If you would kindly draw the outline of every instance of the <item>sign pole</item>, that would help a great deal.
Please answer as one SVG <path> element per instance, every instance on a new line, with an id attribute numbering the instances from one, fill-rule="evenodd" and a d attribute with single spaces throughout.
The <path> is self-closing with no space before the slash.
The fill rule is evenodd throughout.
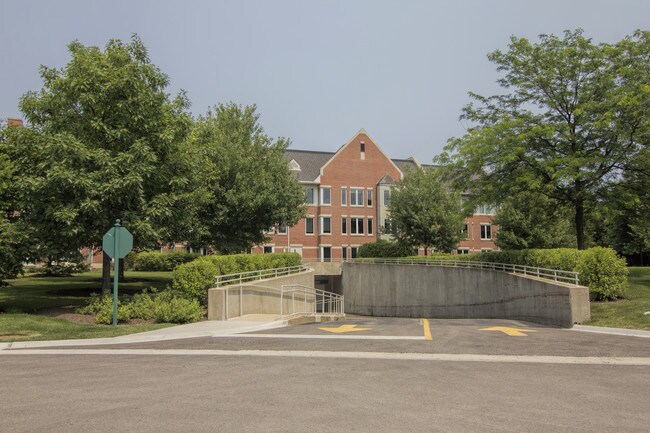
<path id="1" fill-rule="evenodd" d="M 113 326 L 115 327 L 117 324 L 117 310 L 118 290 L 119 268 L 119 254 L 114 254 L 114 268 L 113 301 Z M 117 219 L 113 229 L 114 251 L 117 252 L 119 251 L 119 239 L 118 232 L 120 225 L 120 221 L 121 220 Z"/>

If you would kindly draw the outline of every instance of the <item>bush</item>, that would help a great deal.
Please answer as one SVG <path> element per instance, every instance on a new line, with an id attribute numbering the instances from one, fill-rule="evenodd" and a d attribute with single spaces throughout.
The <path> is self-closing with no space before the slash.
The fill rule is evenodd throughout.
<path id="1" fill-rule="evenodd" d="M 151 293 L 146 291 L 125 300 L 118 300 L 117 319 L 118 323 L 124 323 L 135 318 L 146 320 L 154 320 L 159 323 L 191 323 L 201 320 L 206 312 L 197 300 L 189 300 L 178 296 L 169 290 L 157 294 L 154 289 Z M 95 315 L 95 322 L 101 324 L 112 324 L 113 310 L 113 296 L 102 297 L 96 294 L 92 294 L 86 306 L 77 309 L 77 313 Z"/>
<path id="2" fill-rule="evenodd" d="M 387 240 L 379 239 L 376 241 L 371 243 L 367 243 L 360 246 L 358 252 L 358 258 L 370 258 L 374 257 L 379 258 L 406 257 L 413 254 L 413 247 L 402 243 L 389 241 Z"/>
<path id="3" fill-rule="evenodd" d="M 64 277 L 68 277 L 75 273 L 82 273 L 88 271 L 89 269 L 88 265 L 84 262 L 59 262 L 57 263 L 53 263 L 49 265 L 43 266 L 40 270 L 42 275 L 47 276 Z"/>
<path id="4" fill-rule="evenodd" d="M 200 257 L 200 254 L 196 253 L 181 252 L 173 251 L 168 253 L 164 253 L 149 251 L 142 251 L 144 252 L 131 253 L 126 257 L 125 261 L 127 269 L 138 271 L 172 271 L 181 264 L 190 262 Z"/>
<path id="5" fill-rule="evenodd" d="M 215 286 L 215 277 L 221 275 L 235 274 L 258 270 L 297 266 L 301 264 L 301 256 L 295 253 L 275 253 L 271 254 L 243 254 L 201 257 L 191 262 L 177 266 L 172 275 L 171 289 L 185 298 L 199 301 L 203 305 L 207 305 L 207 290 Z"/>
<path id="6" fill-rule="evenodd" d="M 575 269 L 580 275 L 580 280 L 581 284 L 588 286 L 590 290 L 590 297 L 595 301 L 611 300 L 622 297 L 627 287 L 627 276 L 628 272 L 625 259 L 618 257 L 613 249 L 607 248 L 596 247 L 583 251 Z"/>

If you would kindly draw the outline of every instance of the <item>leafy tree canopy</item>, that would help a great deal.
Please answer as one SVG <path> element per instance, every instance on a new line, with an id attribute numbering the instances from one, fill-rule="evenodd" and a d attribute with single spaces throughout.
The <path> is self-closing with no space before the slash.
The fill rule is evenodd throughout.
<path id="1" fill-rule="evenodd" d="M 21 219 L 32 228 L 39 248 L 38 256 L 59 260 L 85 246 L 99 243 L 104 233 L 119 217 L 133 234 L 136 245 L 144 245 L 168 237 L 167 228 L 173 219 L 177 186 L 185 181 L 179 175 L 177 163 L 180 146 L 191 121 L 185 111 L 188 105 L 185 95 L 181 94 L 172 100 L 165 91 L 169 78 L 150 62 L 146 49 L 135 34 L 129 44 L 112 39 L 103 51 L 74 42 L 69 45 L 71 60 L 62 70 L 41 66 L 42 90 L 27 92 L 21 99 L 20 107 L 28 122 L 27 128 L 14 128 L 7 143 L 7 152 L 14 164 L 15 176 L 14 190 Z"/>
<path id="2" fill-rule="evenodd" d="M 471 128 L 463 137 L 451 139 L 439 161 L 448 166 L 449 175 L 461 190 L 470 188 L 480 193 L 487 202 L 499 202 L 521 190 L 544 195 L 572 209 L 578 249 L 585 247 L 585 214 L 591 210 L 597 194 L 613 180 L 618 178 L 648 143 L 650 108 L 650 32 L 638 32 L 614 45 L 595 44 L 578 30 L 565 32 L 563 39 L 552 35 L 540 35 L 538 42 L 532 43 L 524 38 L 512 37 L 507 52 L 494 51 L 488 57 L 504 75 L 498 82 L 507 92 L 503 94 L 486 97 L 471 92 L 472 102 L 464 108 L 461 118 L 471 123 Z M 459 168 L 464 175 L 458 178 Z"/>
<path id="3" fill-rule="evenodd" d="M 231 103 L 219 105 L 196 121 L 188 142 L 187 157 L 194 164 L 193 168 L 195 184 L 187 205 L 194 207 L 194 220 L 186 226 L 192 228 L 183 237 L 198 245 L 208 245 L 220 251 L 242 251 L 265 241 L 264 231 L 281 224 L 288 226 L 294 225 L 304 214 L 304 192 L 298 181 L 291 173 L 283 152 L 290 142 L 282 138 L 273 140 L 265 134 L 259 123 L 259 116 L 254 105 L 244 107 Z"/>
<path id="4" fill-rule="evenodd" d="M 447 192 L 436 170 L 428 170 L 416 169 L 408 172 L 392 192 L 389 207 L 391 222 L 390 233 L 400 242 L 414 246 L 425 246 L 425 251 L 431 248 L 445 252 L 450 252 L 456 245 L 460 239 L 461 231 L 464 225 L 464 214 L 459 193 Z"/>

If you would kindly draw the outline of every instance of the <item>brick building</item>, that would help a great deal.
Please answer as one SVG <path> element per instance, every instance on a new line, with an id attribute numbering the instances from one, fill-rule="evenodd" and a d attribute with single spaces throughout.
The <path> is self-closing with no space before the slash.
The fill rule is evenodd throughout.
<path id="1" fill-rule="evenodd" d="M 379 239 L 378 228 L 385 225 L 388 217 L 387 208 L 395 181 L 401 179 L 407 170 L 423 167 L 414 158 L 404 159 L 390 159 L 363 129 L 335 153 L 298 150 L 287 150 L 285 154 L 291 168 L 305 189 L 308 215 L 292 227 L 278 227 L 269 234 L 270 240 L 266 244 L 253 248 L 253 253 L 272 252 L 299 252 L 305 260 L 334 261 L 356 257 L 358 246 Z M 481 206 L 475 215 L 467 219 L 467 239 L 459 243 L 457 253 L 465 253 L 496 249 L 494 242 L 496 227 L 492 225 L 493 208 Z"/>

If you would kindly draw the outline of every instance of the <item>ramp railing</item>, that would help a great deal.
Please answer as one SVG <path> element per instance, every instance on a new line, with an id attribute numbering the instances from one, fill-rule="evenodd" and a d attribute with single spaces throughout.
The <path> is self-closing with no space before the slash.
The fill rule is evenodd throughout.
<path id="1" fill-rule="evenodd" d="M 283 285 L 279 288 L 255 284 L 242 284 L 223 287 L 225 300 L 225 319 L 250 314 L 273 314 L 278 316 L 276 320 L 283 320 L 304 315 L 324 314 L 338 316 L 344 316 L 344 296 L 299 284 Z M 231 306 L 234 311 L 238 310 L 238 314 L 231 314 Z"/>
<path id="2" fill-rule="evenodd" d="M 485 269 L 501 271 L 520 274 L 562 282 L 579 285 L 579 273 L 574 271 L 569 271 L 502 263 L 456 260 L 426 259 L 384 258 L 356 258 L 349 261 L 352 263 L 369 263 L 386 264 L 417 265 L 445 267 L 455 267 Z"/>
<path id="3" fill-rule="evenodd" d="M 259 280 L 266 278 L 273 278 L 286 275 L 294 274 L 310 270 L 311 269 L 310 264 L 307 263 L 295 266 L 249 271 L 237 273 L 215 276 L 216 286 L 217 287 L 230 284 L 241 284 L 244 282 Z"/>

